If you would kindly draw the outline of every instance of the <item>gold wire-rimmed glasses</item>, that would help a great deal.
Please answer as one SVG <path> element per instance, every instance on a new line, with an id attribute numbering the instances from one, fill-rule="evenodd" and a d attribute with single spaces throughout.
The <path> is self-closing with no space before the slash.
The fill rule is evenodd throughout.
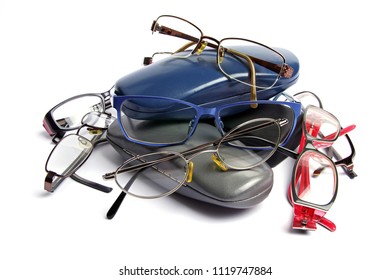
<path id="1" fill-rule="evenodd" d="M 233 37 L 226 38 L 219 40 L 209 36 L 205 36 L 201 30 L 194 24 L 180 17 L 169 15 L 162 15 L 153 21 L 151 29 L 153 33 L 157 32 L 164 35 L 169 35 L 171 42 L 162 43 L 173 49 L 177 49 L 177 46 L 183 46 L 179 49 L 172 53 L 178 57 L 185 58 L 195 54 L 200 54 L 208 47 L 216 50 L 216 61 L 218 66 L 222 73 L 228 77 L 251 87 L 251 101 L 257 100 L 256 90 L 264 90 L 273 87 L 280 78 L 291 78 L 293 74 L 294 69 L 286 63 L 285 57 L 280 53 L 274 49 L 263 44 L 250 40 L 241 38 Z"/>

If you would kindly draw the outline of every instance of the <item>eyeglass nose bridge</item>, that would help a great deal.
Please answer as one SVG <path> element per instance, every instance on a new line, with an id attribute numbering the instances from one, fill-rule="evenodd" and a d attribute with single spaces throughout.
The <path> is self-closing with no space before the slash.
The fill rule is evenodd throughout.
<path id="1" fill-rule="evenodd" d="M 212 37 L 208 36 L 202 36 L 200 40 L 195 47 L 193 51 L 193 53 L 195 53 L 198 55 L 200 55 L 207 46 L 209 46 L 217 50 L 218 50 L 219 41 L 216 39 Z M 213 42 L 208 42 L 208 40 L 211 41 Z"/>

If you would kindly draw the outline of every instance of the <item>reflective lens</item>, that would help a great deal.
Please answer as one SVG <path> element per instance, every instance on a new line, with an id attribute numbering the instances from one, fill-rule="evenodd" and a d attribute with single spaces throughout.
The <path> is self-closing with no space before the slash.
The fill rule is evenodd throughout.
<path id="1" fill-rule="evenodd" d="M 100 112 L 104 112 L 104 105 L 102 100 L 99 96 L 95 95 L 83 95 L 78 97 L 61 104 L 56 108 L 52 111 L 52 115 L 53 119 L 60 128 L 68 130 L 75 129 L 81 126 L 81 121 L 84 115 L 88 112 L 95 111 Z"/>
<path id="2" fill-rule="evenodd" d="M 121 124 L 127 137 L 137 141 L 146 142 L 150 144 L 172 144 L 179 143 L 185 140 L 193 130 L 195 126 L 197 118 L 197 110 L 189 105 L 183 103 L 178 100 L 164 99 L 160 99 L 156 98 L 150 99 L 142 97 L 130 97 L 123 102 L 120 109 L 121 113 Z"/>
<path id="3" fill-rule="evenodd" d="M 82 118 L 82 124 L 85 125 L 99 129 L 104 129 L 108 128 L 111 123 L 116 119 L 110 115 L 105 113 L 95 112 L 91 112 L 87 114 Z"/>
<path id="4" fill-rule="evenodd" d="M 78 169 L 85 161 L 88 157 L 92 151 L 93 147 L 92 143 L 87 139 L 79 135 L 72 134 L 63 138 L 55 147 L 52 151 L 46 164 L 45 168 L 47 172 L 51 171 L 54 172 L 60 176 L 68 176 Z"/>
<path id="5" fill-rule="evenodd" d="M 298 198 L 303 201 L 312 204 L 324 206 L 332 202 L 336 192 L 337 182 L 337 176 L 335 166 L 331 160 L 319 152 L 312 150 L 308 150 L 300 157 L 297 163 L 294 175 L 295 181 L 293 190 Z M 311 175 L 319 168 L 323 168 L 323 172 L 319 175 L 315 177 Z"/>
<path id="6" fill-rule="evenodd" d="M 174 54 L 180 57 L 186 57 L 190 55 L 199 41 L 203 33 L 195 26 L 189 22 L 183 19 L 178 18 L 174 16 L 160 16 L 154 23 L 152 26 L 152 32 L 159 33 L 163 35 L 169 35 L 167 36 L 159 36 L 158 41 L 159 42 L 156 46 L 155 51 L 159 50 L 163 52 L 176 52 L 180 48 L 189 46 L 188 52 L 184 53 L 180 53 Z"/>
<path id="7" fill-rule="evenodd" d="M 119 187 L 128 194 L 141 198 L 156 198 L 169 195 L 177 190 L 185 181 L 185 177 L 187 170 L 187 162 L 180 154 L 173 152 L 157 152 L 159 153 L 150 154 L 130 159 L 120 166 L 116 172 L 116 181 Z M 153 164 L 148 164 L 148 167 L 142 167 L 145 162 L 151 163 Z M 152 163 L 156 161 L 156 165 Z"/>
<path id="8" fill-rule="evenodd" d="M 221 40 L 218 50 L 218 64 L 222 72 L 233 79 L 250 86 L 253 85 L 252 77 L 253 69 L 255 70 L 255 83 L 257 88 L 264 89 L 273 86 L 279 78 L 282 67 L 284 64 L 284 60 L 283 56 L 274 50 L 255 42 L 243 39 L 228 39 Z M 267 60 L 265 64 L 265 59 Z"/>
<path id="9" fill-rule="evenodd" d="M 306 111 L 304 118 L 305 124 L 305 130 L 306 134 L 311 136 L 318 140 L 325 142 L 330 142 L 334 141 L 338 138 L 340 130 L 340 125 L 338 120 L 331 114 L 327 112 L 320 108 L 313 106 L 309 106 Z M 319 142 L 315 141 L 313 143 L 315 147 L 318 147 Z"/>
<path id="10" fill-rule="evenodd" d="M 251 102 L 246 103 L 239 105 L 227 106 L 219 110 L 218 116 L 221 122 L 222 129 L 225 133 L 234 128 L 242 123 L 252 120 L 256 118 L 268 118 L 277 119 L 283 117 L 289 121 L 281 127 L 281 142 L 285 142 L 291 131 L 295 122 L 295 114 L 294 110 L 290 106 L 282 104 L 268 103 L 260 103 L 259 101 L 257 108 L 251 108 L 249 104 L 253 103 Z"/>
<path id="11" fill-rule="evenodd" d="M 321 108 L 322 108 L 322 104 L 320 98 L 312 92 L 308 91 L 304 91 L 293 95 L 295 99 L 302 103 L 302 108 L 304 109 L 311 105 L 314 106 Z"/>
<path id="12" fill-rule="evenodd" d="M 275 119 L 255 119 L 237 127 L 225 135 L 221 140 L 218 146 L 218 155 L 223 162 L 229 167 L 236 169 L 247 169 L 258 165 L 266 161 L 276 150 L 280 141 L 280 125 Z M 254 152 L 255 149 L 256 155 Z"/>

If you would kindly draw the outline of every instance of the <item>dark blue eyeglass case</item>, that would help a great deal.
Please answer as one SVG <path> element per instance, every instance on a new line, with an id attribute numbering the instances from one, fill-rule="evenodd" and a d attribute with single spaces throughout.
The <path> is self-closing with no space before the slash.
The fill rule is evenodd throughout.
<path id="1" fill-rule="evenodd" d="M 203 51 L 200 55 L 192 55 L 186 58 L 179 58 L 173 55 L 144 67 L 121 78 L 115 83 L 115 94 L 120 96 L 127 95 L 149 95 L 169 97 L 184 100 L 199 105 L 207 104 L 211 106 L 215 106 L 240 101 L 249 101 L 251 87 L 229 78 L 220 71 L 216 62 L 216 51 L 208 49 Z M 285 90 L 297 82 L 299 75 L 299 62 L 296 56 L 291 52 L 285 49 L 275 48 L 286 58 L 286 63 L 292 67 L 294 71 L 291 78 L 280 78 L 272 88 L 261 90 L 257 90 L 257 99 L 268 99 Z M 264 58 L 261 53 L 259 57 L 268 60 L 267 54 Z M 262 84 L 258 80 L 257 85 Z M 238 66 L 238 72 L 241 71 Z"/>

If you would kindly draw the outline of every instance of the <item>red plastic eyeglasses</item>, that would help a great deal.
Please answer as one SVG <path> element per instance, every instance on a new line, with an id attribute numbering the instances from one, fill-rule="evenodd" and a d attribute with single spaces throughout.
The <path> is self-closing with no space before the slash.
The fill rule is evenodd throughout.
<path id="1" fill-rule="evenodd" d="M 294 166 L 292 179 L 288 194 L 288 197 L 294 208 L 293 229 L 316 230 L 317 223 L 334 232 L 337 228 L 333 222 L 324 217 L 333 204 L 336 198 L 338 190 L 338 175 L 336 169 L 336 164 L 327 156 L 318 149 L 330 147 L 338 137 L 347 133 L 355 128 L 355 124 L 342 129 L 337 118 L 328 112 L 320 108 L 313 106 L 309 106 L 304 113 L 303 124 L 303 136 L 298 151 L 300 153 Z M 323 170 L 315 176 L 311 176 L 315 170 Z"/>

